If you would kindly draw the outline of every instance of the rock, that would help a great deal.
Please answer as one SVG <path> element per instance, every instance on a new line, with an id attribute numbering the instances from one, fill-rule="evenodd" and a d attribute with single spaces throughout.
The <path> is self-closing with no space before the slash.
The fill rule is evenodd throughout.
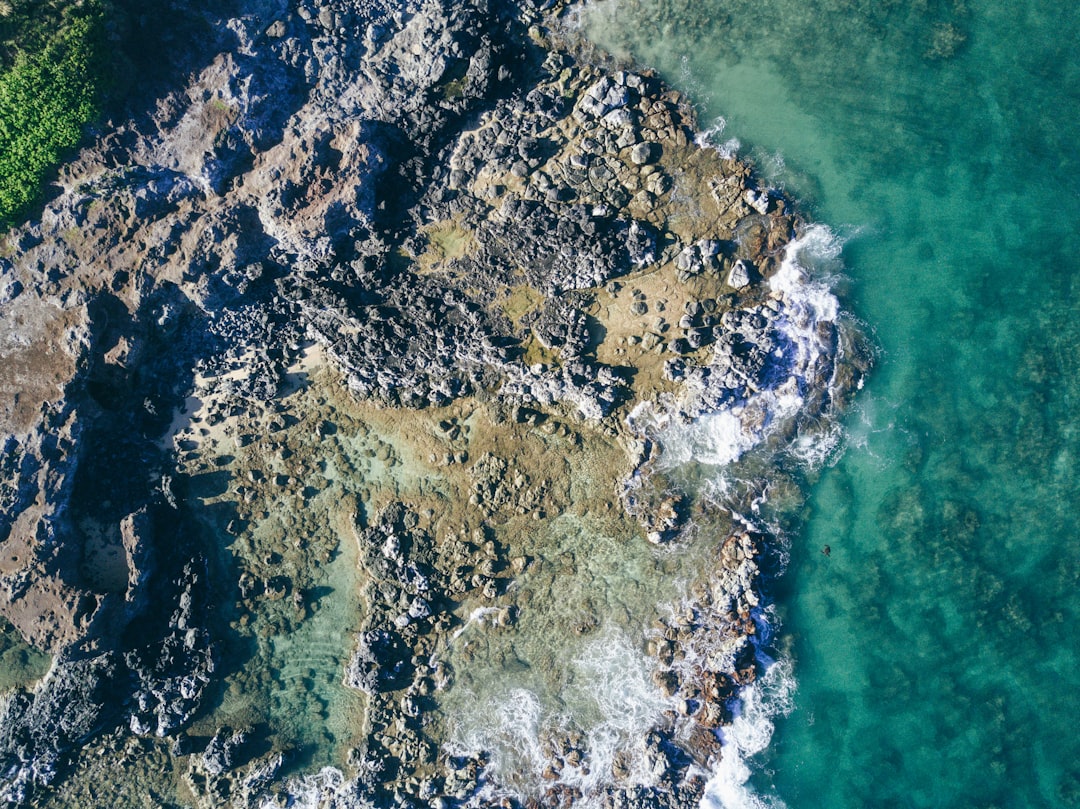
<path id="1" fill-rule="evenodd" d="M 212 776 L 219 776 L 235 768 L 240 761 L 240 751 L 248 738 L 248 732 L 244 730 L 234 730 L 228 727 L 222 727 L 215 733 L 201 757 L 199 762 L 204 771 Z"/>
<path id="2" fill-rule="evenodd" d="M 626 234 L 626 250 L 631 264 L 638 267 L 648 265 L 656 261 L 656 255 L 658 236 L 654 228 L 637 220 L 633 220 L 628 227 Z"/>
<path id="3" fill-rule="evenodd" d="M 286 755 L 282 751 L 270 755 L 260 762 L 253 766 L 251 770 L 243 777 L 240 783 L 240 791 L 249 801 L 257 797 L 276 781 L 286 761 Z"/>
<path id="4" fill-rule="evenodd" d="M 266 448 L 274 472 L 241 477 L 229 487 L 239 512 L 228 531 L 239 559 L 266 488 L 306 509 L 319 504 L 283 413 L 234 435 L 236 420 L 295 389 L 300 346 L 314 343 L 357 399 L 381 408 L 445 408 L 475 394 L 509 426 L 553 446 L 629 434 L 620 419 L 648 376 L 694 392 L 686 417 L 747 399 L 764 386 L 798 386 L 832 368 L 804 369 L 783 330 L 785 301 L 691 304 L 675 333 L 652 318 L 614 350 L 596 321 L 601 288 L 620 295 L 620 278 L 674 260 L 684 283 L 676 297 L 713 286 L 734 245 L 721 217 L 715 236 L 680 245 L 708 230 L 678 227 L 673 178 L 655 164 L 688 141 L 681 103 L 652 77 L 580 64 L 567 52 L 549 52 L 537 71 L 525 51 L 557 39 L 537 10 L 553 4 L 437 0 L 320 5 L 303 0 L 292 11 L 275 8 L 207 27 L 176 87 L 62 168 L 55 196 L 10 235 L 11 256 L 0 260 L 0 388 L 19 393 L 0 404 L 0 540 L 10 561 L 0 582 L 0 611 L 32 644 L 56 654 L 56 667 L 31 693 L 15 692 L 0 708 L 0 789 L 22 803 L 64 768 L 70 754 L 105 728 L 181 740 L 217 672 L 208 596 L 232 591 L 200 557 L 184 487 L 204 485 L 175 466 L 199 458 L 194 436 L 173 448 L 168 423 L 200 379 L 220 379 L 205 422 L 244 458 Z M 343 682 L 364 692 L 371 728 L 344 799 L 390 805 L 472 802 L 485 762 L 471 759 L 442 777 L 423 716 L 454 672 L 430 657 L 453 630 L 464 602 L 490 606 L 491 638 L 517 621 L 513 577 L 527 581 L 530 560 L 463 533 L 460 551 L 397 502 L 356 531 L 368 605 Z M 716 578 L 703 583 L 698 614 L 655 651 L 666 666 L 690 652 L 722 669 L 751 633 L 757 571 L 752 544 L 740 537 L 721 547 Z M 551 519 L 559 499 L 498 457 L 464 449 L 465 422 L 447 419 L 430 454 L 447 462 L 446 476 L 464 475 L 479 519 Z M 266 553 L 234 582 L 246 607 L 279 615 L 283 629 L 304 619 L 316 591 L 278 555 Z M 611 788 L 615 805 L 689 806 L 700 793 L 670 741 L 650 743 L 645 760 L 613 765 L 616 779 L 655 769 L 658 787 Z M 244 777 L 247 736 L 223 727 L 193 764 L 248 804 L 278 778 L 282 758 L 259 759 Z M 748 172 L 739 167 L 709 186 L 722 212 L 765 214 L 783 201 L 747 187 Z M 635 513 L 651 542 L 672 540 L 685 517 L 680 499 L 641 495 Z M 736 291 L 755 282 L 756 246 L 782 247 L 785 217 L 773 215 L 726 276 Z M 664 297 L 651 287 L 628 306 L 637 318 L 662 311 Z M 87 564 L 86 536 L 104 536 L 112 565 Z M 624 344 L 676 358 L 644 357 L 656 370 L 637 375 Z M 373 461 L 400 474 L 407 461 L 381 445 Z M 720 692 L 696 714 L 705 725 L 723 720 Z M 677 690 L 702 686 L 662 675 L 657 685 L 691 709 Z M 570 627 L 583 635 L 598 630 L 601 618 L 587 610 Z M 320 414 L 315 435 L 329 447 L 340 438 Z M 569 767 L 589 767 L 588 750 L 563 749 Z M 715 642 L 716 658 L 686 646 L 699 636 Z M 734 672 L 744 683 L 756 674 L 742 658 Z M 288 544 L 318 562 L 327 551 Z M 584 797 L 566 791 L 551 794 L 567 806 Z M 527 301 L 524 313 L 505 304 L 515 294 Z M 230 474 L 224 459 L 205 478 Z M 680 173 L 680 194 L 695 182 Z"/>
<path id="5" fill-rule="evenodd" d="M 621 109 L 632 101 L 631 90 L 614 82 L 609 77 L 604 76 L 584 93 L 579 103 L 578 110 L 584 114 L 582 118 L 592 117 L 597 118 L 602 117 L 615 110 Z"/>
<path id="6" fill-rule="evenodd" d="M 670 176 L 661 172 L 657 172 L 649 175 L 646 181 L 646 190 L 657 197 L 661 197 L 668 193 L 673 187 L 673 182 Z"/>
<path id="7" fill-rule="evenodd" d="M 652 675 L 653 682 L 665 697 L 671 697 L 678 691 L 678 678 L 672 671 L 655 670 Z"/>
<path id="8" fill-rule="evenodd" d="M 655 142 L 644 141 L 633 147 L 631 154 L 631 159 L 634 164 L 640 166 L 655 162 L 659 148 Z"/>
<path id="9" fill-rule="evenodd" d="M 24 288 L 22 283 L 17 279 L 0 275 L 0 305 L 10 303 L 21 294 Z"/>
<path id="10" fill-rule="evenodd" d="M 767 192 L 748 189 L 745 193 L 744 198 L 747 204 L 759 214 L 764 215 L 768 213 L 770 202 L 770 198 Z"/>
<path id="11" fill-rule="evenodd" d="M 751 284 L 751 265 L 744 259 L 739 259 L 734 263 L 729 271 L 726 282 L 728 286 L 740 291 Z"/>
<path id="12" fill-rule="evenodd" d="M 619 108 L 606 113 L 601 119 L 604 126 L 612 130 L 616 130 L 625 129 L 633 126 L 635 122 L 635 118 L 632 112 L 625 108 Z"/>

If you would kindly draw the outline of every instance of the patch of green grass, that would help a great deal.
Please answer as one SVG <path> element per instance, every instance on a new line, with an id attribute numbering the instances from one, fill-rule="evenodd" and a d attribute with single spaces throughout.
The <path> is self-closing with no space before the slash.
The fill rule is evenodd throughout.
<path id="1" fill-rule="evenodd" d="M 42 179 L 65 152 L 79 143 L 85 125 L 96 117 L 107 70 L 104 30 L 104 10 L 96 3 L 69 5 L 61 15 L 62 22 L 53 35 L 46 38 L 39 25 L 29 26 L 23 34 L 28 47 L 23 50 L 9 40 L 4 43 L 3 56 L 11 61 L 0 75 L 0 226 L 6 227 L 39 196 Z M 57 4 L 40 4 L 55 12 Z"/>
<path id="2" fill-rule="evenodd" d="M 214 115 L 225 116 L 233 112 L 233 107 L 223 99 L 215 97 L 209 101 L 207 107 Z"/>
<path id="3" fill-rule="evenodd" d="M 446 83 L 442 88 L 443 97 L 449 101 L 457 100 L 463 97 L 466 82 L 464 78 L 452 80 Z"/>

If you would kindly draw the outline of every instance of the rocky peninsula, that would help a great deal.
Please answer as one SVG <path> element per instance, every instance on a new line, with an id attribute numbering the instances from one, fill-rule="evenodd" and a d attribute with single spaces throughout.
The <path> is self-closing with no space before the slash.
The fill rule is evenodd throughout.
<path id="1" fill-rule="evenodd" d="M 133 119 L 101 131 L 59 175 L 57 193 L 35 219 L 5 236 L 0 264 L 0 550 L 0 615 L 26 661 L 52 656 L 47 674 L 30 666 L 0 702 L 0 797 L 19 806 L 223 806 L 696 806 L 717 759 L 732 700 L 758 675 L 755 641 L 767 536 L 750 516 L 765 483 L 752 483 L 722 504 L 665 461 L 664 429 L 725 409 L 754 440 L 786 442 L 844 404 L 870 362 L 865 348 L 835 320 L 807 318 L 783 263 L 805 225 L 784 196 L 759 184 L 749 166 L 698 142 L 691 106 L 653 74 L 610 63 L 565 27 L 563 4 L 492 0 L 260 1 L 227 18 L 204 13 L 208 36 L 185 79 Z M 497 728 L 499 682 L 533 682 L 530 693 L 563 701 L 626 646 L 640 697 L 586 720 L 540 712 L 526 750 Z M 799 407 L 775 412 L 766 402 L 785 396 Z"/>

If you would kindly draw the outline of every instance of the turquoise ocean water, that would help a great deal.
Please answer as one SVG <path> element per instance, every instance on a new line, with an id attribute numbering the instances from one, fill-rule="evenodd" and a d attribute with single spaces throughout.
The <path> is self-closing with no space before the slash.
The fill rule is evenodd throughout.
<path id="1" fill-rule="evenodd" d="M 848 421 L 846 449 L 812 479 L 803 521 L 792 539 L 791 562 L 776 595 L 783 647 L 799 686 L 787 713 L 777 717 L 770 745 L 752 759 L 751 793 L 730 799 L 747 806 L 830 807 L 1080 807 L 1080 457 L 1080 54 L 1080 8 L 1062 0 L 918 0 L 914 2 L 815 0 L 617 0 L 594 5 L 587 30 L 600 44 L 654 66 L 698 103 L 704 124 L 724 119 L 718 142 L 736 138 L 772 184 L 783 187 L 844 240 L 843 304 L 863 321 L 882 354 Z"/>

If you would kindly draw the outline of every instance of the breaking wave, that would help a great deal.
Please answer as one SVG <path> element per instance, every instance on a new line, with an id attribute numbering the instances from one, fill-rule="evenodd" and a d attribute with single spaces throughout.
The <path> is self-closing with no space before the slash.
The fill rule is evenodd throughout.
<path id="1" fill-rule="evenodd" d="M 629 418 L 636 430 L 656 434 L 664 451 L 658 466 L 666 470 L 692 461 L 711 466 L 724 466 L 740 460 L 748 452 L 763 444 L 776 430 L 796 417 L 811 415 L 805 412 L 808 396 L 830 388 L 836 351 L 834 332 L 840 325 L 840 308 L 827 280 L 838 268 L 842 242 L 827 226 L 813 225 L 788 245 L 780 269 L 767 281 L 775 310 L 774 328 L 784 342 L 770 377 L 779 381 L 687 422 L 668 407 L 659 412 L 647 405 L 638 407 Z M 798 436 L 786 449 L 797 458 L 813 465 L 829 455 L 842 438 L 838 425 L 827 418 L 808 417 L 797 426 Z"/>
<path id="2" fill-rule="evenodd" d="M 713 121 L 712 125 L 697 134 L 695 138 L 695 144 L 703 148 L 713 148 L 723 159 L 731 159 L 735 158 L 742 146 L 741 142 L 736 138 L 721 139 L 727 127 L 727 120 L 721 116 L 717 116 Z"/>
<path id="3" fill-rule="evenodd" d="M 762 678 L 742 691 L 732 723 L 723 730 L 723 755 L 707 784 L 705 795 L 701 803 L 702 809 L 783 809 L 786 805 L 779 798 L 757 794 L 748 784 L 751 774 L 752 758 L 766 750 L 772 738 L 776 717 L 788 715 L 793 708 L 796 683 L 789 658 L 768 663 Z"/>
<path id="4" fill-rule="evenodd" d="M 829 404 L 838 356 L 838 332 L 842 329 L 840 304 L 830 287 L 840 272 L 841 239 L 826 226 L 812 225 L 787 246 L 780 268 L 767 280 L 775 315 L 772 327 L 782 335 L 784 350 L 775 352 L 776 367 L 767 377 L 775 382 L 688 421 L 672 407 L 659 411 L 642 408 L 634 413 L 631 425 L 656 437 L 663 449 L 656 467 L 668 470 L 692 462 L 713 468 L 701 484 L 703 495 L 721 503 L 735 494 L 744 457 L 754 453 L 757 460 L 749 474 L 767 478 L 771 467 L 796 465 L 805 470 L 814 470 L 838 454 L 845 441 L 844 431 Z M 765 673 L 738 694 L 732 723 L 722 729 L 722 754 L 708 782 L 701 809 L 780 809 L 785 805 L 776 797 L 758 794 L 749 784 L 756 756 L 768 749 L 776 718 L 792 711 L 796 683 L 790 658 L 771 659 L 769 642 L 777 627 L 770 608 L 754 613 L 760 630 L 752 641 Z M 772 553 L 784 567 L 784 539 L 774 529 Z M 765 480 L 758 501 L 768 497 L 769 487 Z M 693 413 L 693 404 L 680 403 Z"/>
<path id="5" fill-rule="evenodd" d="M 666 408 L 637 408 L 631 420 L 632 427 L 656 437 L 661 447 L 658 469 L 696 462 L 707 470 L 698 495 L 729 509 L 750 530 L 770 533 L 776 574 L 786 565 L 786 541 L 777 528 L 739 517 L 736 504 L 741 482 L 752 476 L 765 481 L 748 507 L 755 515 L 772 494 L 768 470 L 795 462 L 804 469 L 814 469 L 838 452 L 845 440 L 841 426 L 819 394 L 831 384 L 842 312 L 828 282 L 840 271 L 841 240 L 828 228 L 814 225 L 788 245 L 779 269 L 767 280 L 773 318 L 771 327 L 782 336 L 783 351 L 776 354 L 777 370 L 766 385 L 688 422 L 671 401 Z M 466 714 L 453 716 L 444 750 L 452 755 L 487 757 L 476 801 L 493 806 L 505 797 L 540 797 L 545 789 L 557 783 L 576 791 L 575 809 L 600 807 L 617 761 L 623 786 L 649 788 L 663 782 L 665 761 L 652 754 L 645 738 L 676 707 L 674 698 L 663 697 L 652 678 L 657 665 L 626 632 L 609 625 L 584 644 L 565 668 L 571 674 L 556 695 L 538 692 L 531 681 L 493 683 Z M 752 610 L 757 632 L 751 637 L 762 672 L 753 683 L 743 686 L 732 706 L 732 721 L 719 731 L 722 753 L 709 774 L 701 809 L 785 809 L 778 797 L 756 793 L 750 780 L 773 736 L 776 718 L 791 712 L 797 686 L 791 660 L 774 652 L 771 640 L 778 627 L 771 607 L 763 602 Z M 332 768 L 288 782 L 290 806 L 358 806 L 356 784 Z M 689 646 L 684 666 L 692 667 L 726 651 Z M 492 610 L 476 610 L 459 631 L 492 620 Z M 560 753 L 560 744 L 577 752 L 573 756 Z"/>
<path id="6" fill-rule="evenodd" d="M 446 749 L 455 755 L 487 754 L 486 782 L 478 797 L 493 802 L 509 794 L 518 797 L 540 794 L 541 788 L 557 783 L 580 790 L 581 797 L 574 805 L 583 809 L 601 805 L 603 787 L 608 784 L 617 755 L 626 769 L 625 783 L 634 786 L 656 786 L 666 773 L 650 755 L 643 738 L 672 704 L 662 697 L 650 679 L 652 661 L 644 656 L 624 631 L 609 626 L 592 639 L 567 666 L 574 676 L 560 695 L 559 708 L 546 707 L 538 694 L 526 687 L 512 687 L 479 703 L 468 716 L 458 716 Z M 564 739 L 575 738 L 574 747 L 581 751 L 580 759 L 567 758 L 557 773 L 550 770 L 554 747 Z"/>
<path id="7" fill-rule="evenodd" d="M 759 428 L 735 432 L 729 415 L 717 414 L 711 419 L 727 418 L 729 422 L 706 422 L 708 440 L 704 456 L 695 452 L 695 458 L 703 463 L 718 458 L 738 459 L 743 453 L 763 442 L 769 431 L 789 419 L 802 417 L 783 445 L 775 448 L 774 464 L 789 459 L 812 471 L 836 455 L 844 440 L 844 430 L 832 412 L 804 413 L 808 399 L 823 385 L 829 394 L 837 359 L 835 342 L 829 338 L 829 330 L 841 328 L 841 311 L 831 286 L 841 269 L 840 260 L 843 242 L 833 231 L 822 225 L 812 225 L 787 247 L 780 269 L 768 280 L 771 293 L 782 303 L 778 323 L 793 349 L 790 378 L 779 389 L 760 392 L 760 407 L 767 411 Z M 781 809 L 785 805 L 777 797 L 757 794 L 749 784 L 754 757 L 766 750 L 773 736 L 775 718 L 791 713 L 797 685 L 790 658 L 769 659 L 763 645 L 776 627 L 768 610 L 759 619 L 770 624 L 757 640 L 758 657 L 765 663 L 764 675 L 741 691 L 732 723 L 723 730 L 723 754 L 707 785 L 701 809 Z"/>

